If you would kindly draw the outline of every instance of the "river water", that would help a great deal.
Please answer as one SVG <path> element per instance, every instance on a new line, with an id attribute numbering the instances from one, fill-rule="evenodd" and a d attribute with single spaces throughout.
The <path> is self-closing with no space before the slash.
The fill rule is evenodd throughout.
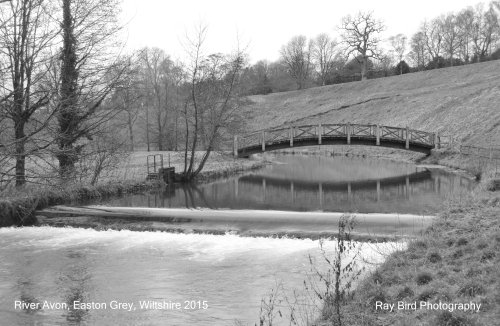
<path id="1" fill-rule="evenodd" d="M 311 280 L 311 256 L 315 267 L 325 270 L 318 240 L 263 237 L 247 237 L 232 233 L 222 235 L 186 233 L 117 231 L 99 231 L 77 228 L 44 227 L 0 228 L 0 325 L 251 325 L 258 324 L 261 301 L 273 289 L 284 287 L 282 297 L 290 298 L 294 289 L 305 298 L 308 293 L 302 292 L 304 281 Z M 364 213 L 393 213 L 427 215 L 437 211 L 447 197 L 470 189 L 475 185 L 469 179 L 437 170 L 427 170 L 413 165 L 363 159 L 315 157 L 278 157 L 273 158 L 275 163 L 260 170 L 208 184 L 190 188 L 182 187 L 159 194 L 135 195 L 100 203 L 113 206 L 192 207 L 235 209 L 307 211 L 304 216 L 316 211 L 348 211 Z M 386 254 L 401 247 L 401 243 L 386 242 L 377 244 L 358 242 L 358 249 L 366 260 L 372 263 L 381 262 Z M 328 253 L 334 252 L 334 241 L 326 241 L 324 247 Z M 319 303 L 313 299 L 310 307 L 312 314 L 318 313 Z M 275 325 L 289 325 L 285 317 L 276 321 Z M 280 310 L 286 311 L 286 303 L 280 302 Z M 157 302 L 157 307 L 151 307 L 151 302 Z"/>

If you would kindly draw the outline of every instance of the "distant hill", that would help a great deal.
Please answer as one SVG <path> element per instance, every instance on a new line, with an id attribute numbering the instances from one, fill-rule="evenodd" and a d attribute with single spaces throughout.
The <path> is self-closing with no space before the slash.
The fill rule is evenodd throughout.
<path id="1" fill-rule="evenodd" d="M 500 60 L 488 62 L 421 72 L 357 82 L 318 87 L 303 90 L 261 95 L 249 96 L 243 114 L 247 122 L 246 129 L 250 131 L 293 124 L 340 123 L 369 123 L 403 127 L 407 125 L 411 128 L 454 135 L 457 139 L 465 144 L 475 144 L 483 146 L 500 146 Z"/>

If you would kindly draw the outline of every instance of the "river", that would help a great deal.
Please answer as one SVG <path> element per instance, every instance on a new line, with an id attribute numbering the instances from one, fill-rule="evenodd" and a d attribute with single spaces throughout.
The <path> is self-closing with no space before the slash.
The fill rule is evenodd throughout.
<path id="1" fill-rule="evenodd" d="M 238 233 L 214 234 L 121 231 L 42 226 L 43 227 L 0 228 L 0 324 L 13 325 L 249 325 L 258 324 L 261 301 L 274 289 L 283 287 L 282 297 L 290 298 L 294 289 L 305 298 L 308 293 L 302 292 L 304 281 L 311 280 L 311 256 L 315 267 L 326 270 L 318 240 L 307 238 L 248 237 Z M 344 158 L 276 156 L 272 165 L 234 177 L 194 187 L 178 187 L 165 192 L 129 196 L 98 203 L 111 206 L 160 207 L 249 210 L 265 211 L 272 218 L 273 210 L 303 212 L 304 227 L 312 223 L 307 217 L 320 211 L 328 212 L 387 213 L 431 215 L 438 210 L 449 195 L 457 195 L 474 187 L 474 183 L 462 176 L 438 170 L 429 170 L 412 165 L 379 160 Z M 373 263 L 381 262 L 388 253 L 402 247 L 403 243 L 388 242 L 376 243 L 358 242 L 356 246 L 366 260 Z M 382 228 L 394 229 L 397 219 L 380 225 L 372 232 L 383 232 Z M 325 241 L 324 248 L 330 253 L 334 251 L 335 241 Z M 312 300 L 311 313 L 318 313 L 319 301 Z M 421 230 L 423 223 L 418 217 L 412 230 Z M 276 319 L 275 325 L 288 325 L 287 319 Z M 286 311 L 286 302 L 280 302 L 280 310 Z M 286 231 L 287 219 L 279 228 Z M 271 227 L 272 222 L 258 224 Z M 367 271 L 375 265 L 367 264 Z M 257 227 L 251 223 L 245 227 Z"/>

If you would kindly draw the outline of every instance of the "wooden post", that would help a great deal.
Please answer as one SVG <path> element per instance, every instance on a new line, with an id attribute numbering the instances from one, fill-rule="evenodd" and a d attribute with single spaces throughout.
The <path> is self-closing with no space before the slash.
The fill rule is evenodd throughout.
<path id="1" fill-rule="evenodd" d="M 376 127 L 376 146 L 380 146 L 380 127 L 378 124 Z"/>
<path id="2" fill-rule="evenodd" d="M 262 189 L 263 198 L 263 202 L 267 201 L 266 200 L 266 179 L 262 179 L 262 185 L 263 191 Z"/>
<path id="3" fill-rule="evenodd" d="M 319 124 L 318 129 L 318 144 L 321 145 L 322 143 L 322 128 L 321 124 Z"/>
<path id="4" fill-rule="evenodd" d="M 435 142 L 434 146 L 435 144 L 435 148 L 439 149 L 440 147 L 439 137 L 439 133 L 437 132 L 433 135 L 435 135 L 434 144 Z"/>
<path id="5" fill-rule="evenodd" d="M 321 182 L 319 185 L 319 192 L 318 190 L 319 200 L 320 208 L 323 208 L 323 188 Z"/>
<path id="6" fill-rule="evenodd" d="M 234 157 L 238 157 L 238 137 L 239 136 L 235 135 L 233 141 L 233 155 Z"/>
<path id="7" fill-rule="evenodd" d="M 293 147 L 294 130 L 294 128 L 292 125 L 290 128 L 290 147 Z"/>
<path id="8" fill-rule="evenodd" d="M 405 148 L 408 149 L 409 149 L 409 141 L 410 137 L 409 128 L 410 127 L 406 126 L 406 141 Z"/>
<path id="9" fill-rule="evenodd" d="M 350 145 L 351 143 L 350 126 L 350 122 L 348 122 L 346 126 L 347 140 L 347 144 Z"/>
<path id="10" fill-rule="evenodd" d="M 265 152 L 265 131 L 262 131 L 262 152 Z"/>

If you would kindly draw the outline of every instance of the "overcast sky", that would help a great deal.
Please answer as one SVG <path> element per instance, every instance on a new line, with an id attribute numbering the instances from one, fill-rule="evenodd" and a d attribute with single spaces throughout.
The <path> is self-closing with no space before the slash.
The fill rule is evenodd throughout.
<path id="1" fill-rule="evenodd" d="M 122 20 L 125 25 L 124 35 L 127 49 L 138 49 L 145 46 L 155 46 L 163 49 L 175 59 L 184 57 L 184 50 L 181 44 L 185 38 L 186 33 L 192 32 L 196 24 L 202 22 L 208 26 L 207 44 L 206 52 L 229 52 L 236 47 L 238 37 L 241 45 L 247 45 L 251 63 L 264 58 L 273 61 L 279 58 L 279 48 L 295 35 L 304 35 L 309 38 L 323 32 L 333 35 L 338 35 L 337 27 L 345 15 L 354 14 L 360 10 L 373 10 L 376 17 L 383 20 L 387 28 L 383 35 L 385 38 L 400 33 L 410 36 L 415 32 L 422 21 L 444 13 L 452 12 L 482 2 L 477 0 L 419 0 L 415 1 L 399 0 L 348 0 L 344 1 L 332 0 L 246 0 L 123 0 Z"/>

